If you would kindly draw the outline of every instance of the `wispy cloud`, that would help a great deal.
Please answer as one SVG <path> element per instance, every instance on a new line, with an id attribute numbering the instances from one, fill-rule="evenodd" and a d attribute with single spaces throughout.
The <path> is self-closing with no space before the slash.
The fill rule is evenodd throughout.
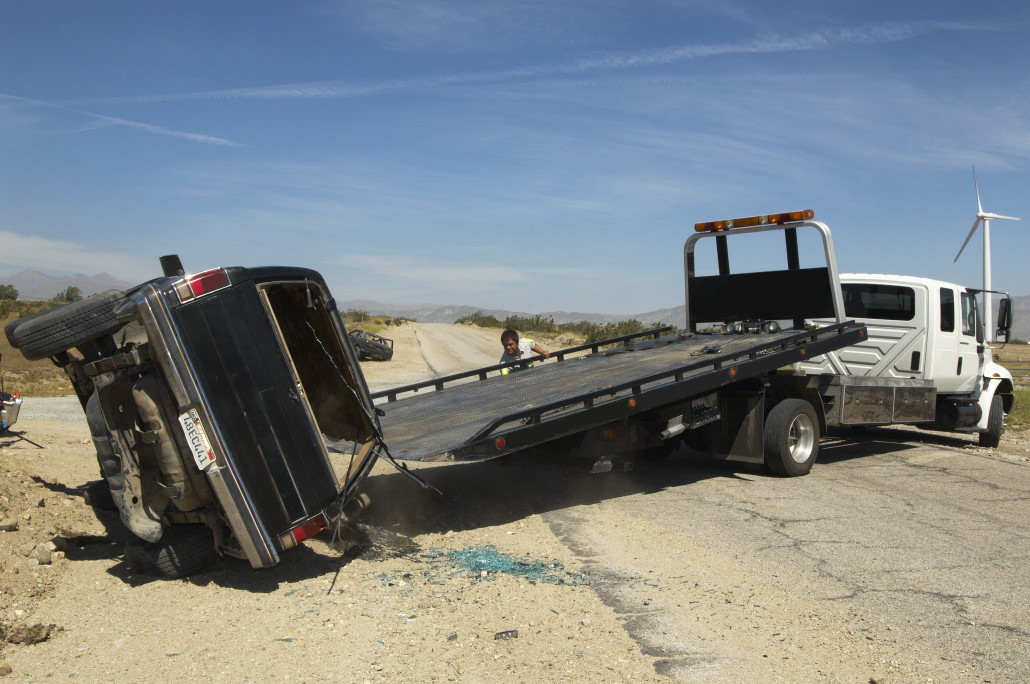
<path id="1" fill-rule="evenodd" d="M 89 129 L 116 126 L 131 128 L 149 133 L 182 139 L 198 143 L 238 147 L 239 144 L 227 139 L 196 133 L 176 130 L 132 120 L 98 114 L 61 104 L 47 102 L 0 93 L 0 100 L 18 104 L 52 109 L 75 114 L 86 117 L 88 122 L 84 128 Z"/>
<path id="2" fill-rule="evenodd" d="M 463 0 L 379 0 L 371 3 L 338 2 L 322 5 L 332 22 L 349 27 L 356 26 L 397 51 L 413 52 L 431 50 L 456 53 L 469 51 L 494 52 L 515 47 L 523 49 L 575 40 L 576 34 L 566 29 L 570 24 L 579 27 L 592 20 L 590 13 L 582 14 L 573 3 L 556 3 L 551 0 L 479 0 L 470 3 Z"/>
<path id="3" fill-rule="evenodd" d="M 142 278 L 145 274 L 135 272 L 129 265 L 137 261 L 125 253 L 95 250 L 73 241 L 42 238 L 13 231 L 0 229 L 0 244 L 4 245 L 0 259 L 0 268 L 12 272 L 28 267 L 51 273 L 84 273 L 90 275 L 102 272 L 109 272 L 120 278 Z"/>
<path id="4" fill-rule="evenodd" d="M 893 22 L 839 29 L 810 30 L 800 37 L 770 36 L 755 40 L 705 45 L 690 45 L 651 50 L 616 52 L 586 57 L 562 63 L 537 65 L 484 72 L 475 72 L 406 79 L 392 79 L 375 82 L 327 81 L 215 90 L 186 93 L 97 98 L 63 103 L 78 106 L 84 105 L 188 101 L 226 99 L 315 99 L 364 97 L 378 94 L 484 83 L 494 83 L 558 75 L 579 75 L 604 71 L 640 69 L 720 56 L 752 54 L 772 54 L 833 49 L 838 46 L 896 43 L 943 31 L 979 32 L 1005 30 L 1001 27 L 986 24 L 933 21 Z"/>
<path id="5" fill-rule="evenodd" d="M 428 282 L 447 288 L 464 287 L 472 283 L 490 283 L 494 285 L 508 285 L 528 282 L 533 277 L 526 269 L 512 267 L 494 263 L 479 265 L 465 263 L 421 262 L 412 257 L 393 255 L 349 255 L 346 259 L 346 264 L 350 267 L 366 271 L 377 277 L 388 277 L 394 282 L 402 280 L 421 286 Z"/>

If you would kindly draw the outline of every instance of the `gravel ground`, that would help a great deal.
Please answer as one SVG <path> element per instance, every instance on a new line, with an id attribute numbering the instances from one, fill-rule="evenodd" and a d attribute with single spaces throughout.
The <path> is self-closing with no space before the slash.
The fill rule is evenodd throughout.
<path id="1" fill-rule="evenodd" d="M 85 422 L 85 415 L 77 398 L 72 396 L 64 397 L 26 397 L 23 403 L 19 415 L 19 420 L 30 420 L 68 422 Z"/>

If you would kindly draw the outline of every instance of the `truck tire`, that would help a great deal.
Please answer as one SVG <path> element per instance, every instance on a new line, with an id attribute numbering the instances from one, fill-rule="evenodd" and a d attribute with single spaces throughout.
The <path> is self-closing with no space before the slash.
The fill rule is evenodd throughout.
<path id="1" fill-rule="evenodd" d="M 807 474 L 811 469 L 817 457 L 819 448 L 819 421 L 814 408 L 805 400 L 794 398 L 787 398 L 775 405 L 767 416 L 764 431 L 765 451 L 765 464 L 773 473 L 784 476 L 799 476 Z"/>
<path id="2" fill-rule="evenodd" d="M 218 558 L 211 530 L 206 525 L 194 524 L 173 527 L 167 531 L 157 543 L 145 545 L 144 556 L 159 574 L 166 579 L 177 579 L 185 577 L 214 563 Z"/>
<path id="3" fill-rule="evenodd" d="M 979 445 L 984 447 L 995 448 L 999 446 L 1001 437 L 1004 430 L 1004 412 L 1003 401 L 1000 395 L 995 394 L 992 399 L 988 419 L 986 431 L 979 433 Z"/>
<path id="4" fill-rule="evenodd" d="M 67 304 L 58 308 L 13 321 L 5 326 L 5 333 L 12 346 L 19 349 L 27 360 L 38 360 L 51 356 L 116 331 L 121 327 L 114 314 L 116 307 L 125 297 L 121 291 L 110 290 L 80 301 Z"/>

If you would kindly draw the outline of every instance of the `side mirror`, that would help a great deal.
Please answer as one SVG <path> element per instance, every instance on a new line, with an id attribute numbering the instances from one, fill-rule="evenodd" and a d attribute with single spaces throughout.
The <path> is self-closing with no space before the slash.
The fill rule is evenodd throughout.
<path id="1" fill-rule="evenodd" d="M 182 264 L 178 255 L 173 254 L 160 257 L 160 262 L 164 276 L 181 276 L 185 274 Z"/>
<path id="2" fill-rule="evenodd" d="M 996 330 L 995 337 L 995 341 L 1006 345 L 1009 341 L 1010 331 L 1007 329 L 1000 328 Z"/>
<path id="3" fill-rule="evenodd" d="M 999 331 L 1003 330 L 1007 332 L 1012 329 L 1012 300 L 1009 298 L 1005 298 L 1000 301 L 999 308 L 997 326 Z"/>

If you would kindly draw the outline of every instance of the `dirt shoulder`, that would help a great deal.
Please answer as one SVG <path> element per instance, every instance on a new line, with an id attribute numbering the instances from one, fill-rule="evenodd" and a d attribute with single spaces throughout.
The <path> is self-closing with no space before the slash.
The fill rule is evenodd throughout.
<path id="1" fill-rule="evenodd" d="M 184 581 L 163 581 L 135 570 L 122 557 L 123 546 L 131 539 L 114 513 L 92 510 L 81 497 L 81 487 L 97 478 L 96 458 L 85 421 L 23 420 L 14 432 L 0 436 L 0 516 L 8 531 L 0 532 L 0 673 L 15 681 L 56 677 L 90 681 L 180 679 L 186 674 L 216 681 L 291 678 L 303 681 L 660 681 L 651 663 L 595 593 L 575 562 L 538 514 L 490 507 L 462 508 L 460 501 L 484 474 L 460 470 L 472 479 L 449 485 L 443 498 L 422 496 L 417 484 L 381 462 L 366 483 L 375 496 L 366 521 L 343 541 L 324 534 L 286 555 L 278 567 L 258 572 L 239 560 L 226 559 Z M 390 329 L 395 343 L 395 361 L 362 365 L 373 390 L 433 377 L 418 347 L 418 324 Z M 500 355 L 500 344 L 489 331 L 462 328 L 453 332 L 491 357 Z M 426 504 L 397 519 L 414 492 Z M 406 527 L 417 518 L 416 534 Z M 391 531 L 404 526 L 407 536 Z"/>
<path id="2" fill-rule="evenodd" d="M 188 675 L 217 681 L 291 678 L 303 681 L 660 681 L 651 664 L 590 586 L 571 557 L 538 515 L 454 508 L 443 500 L 420 510 L 419 533 L 407 537 L 375 524 L 376 515 L 335 549 L 327 533 L 286 555 L 273 570 L 255 571 L 241 561 L 226 559 L 185 581 L 164 581 L 134 571 L 120 555 L 127 538 L 114 513 L 93 513 L 75 489 L 94 477 L 95 459 L 85 424 L 30 421 L 18 425 L 26 439 L 3 437 L 0 476 L 3 517 L 17 521 L 16 530 L 0 533 L 0 629 L 3 636 L 0 667 L 14 680 L 75 677 L 77 681 L 176 680 Z M 369 482 L 386 514 L 418 487 L 387 466 L 379 465 Z M 35 549 L 51 544 L 45 564 Z M 462 491 L 450 487 L 446 497 L 461 497 Z"/>

